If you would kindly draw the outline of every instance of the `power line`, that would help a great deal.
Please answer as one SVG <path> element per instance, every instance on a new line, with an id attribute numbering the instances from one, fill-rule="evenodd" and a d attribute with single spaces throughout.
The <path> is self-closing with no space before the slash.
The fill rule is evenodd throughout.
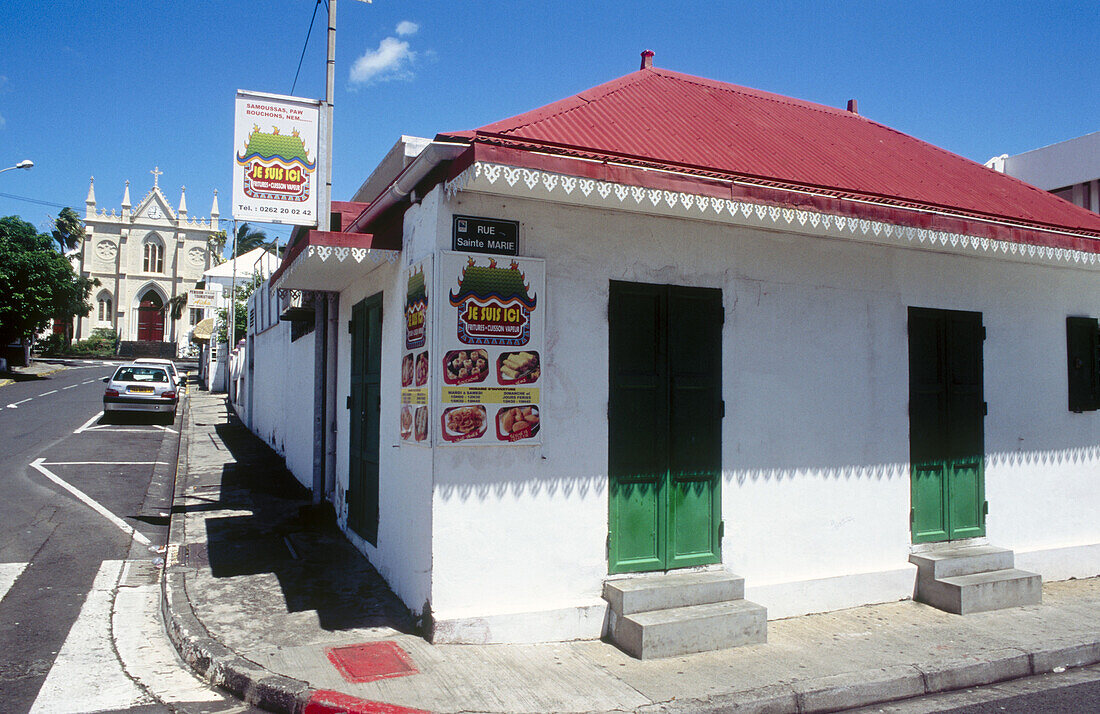
<path id="1" fill-rule="evenodd" d="M 4 193 L 0 193 L 0 197 L 16 200 L 24 201 L 29 203 L 58 208 L 63 208 L 72 207 L 72 205 L 64 205 L 27 197 L 26 197 Z"/>
<path id="2" fill-rule="evenodd" d="M 299 62 L 290 94 L 294 96 L 294 93 L 308 44 L 314 24 L 318 7 L 320 6 L 321 0 L 317 0 L 313 13 L 305 41 L 303 47 Z"/>

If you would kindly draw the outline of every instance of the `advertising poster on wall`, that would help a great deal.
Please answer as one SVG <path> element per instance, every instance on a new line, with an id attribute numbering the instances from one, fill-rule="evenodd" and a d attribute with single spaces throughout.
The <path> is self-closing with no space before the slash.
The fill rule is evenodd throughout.
<path id="1" fill-rule="evenodd" d="M 234 219 L 312 226 L 317 226 L 317 181 L 319 130 L 319 101 L 238 90 L 235 109 L 232 215 Z"/>
<path id="2" fill-rule="evenodd" d="M 542 259 L 480 256 L 444 251 L 440 261 L 439 303 L 440 339 L 434 366 L 440 370 L 438 418 L 440 445 L 516 446 L 541 444 L 541 412 L 540 395 L 546 307 L 544 298 L 545 264 Z"/>
<path id="3" fill-rule="evenodd" d="M 406 269 L 407 285 L 403 314 L 404 327 L 401 379 L 400 435 L 402 443 L 430 446 L 430 382 L 431 362 L 429 350 L 429 295 L 432 274 L 430 257 Z"/>

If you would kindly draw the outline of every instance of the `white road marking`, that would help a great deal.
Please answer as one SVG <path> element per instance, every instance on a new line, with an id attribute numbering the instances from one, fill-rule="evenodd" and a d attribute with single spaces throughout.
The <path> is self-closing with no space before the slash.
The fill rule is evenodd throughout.
<path id="1" fill-rule="evenodd" d="M 62 388 L 64 390 L 66 390 L 74 388 L 80 385 L 76 384 L 73 384 Z"/>
<path id="2" fill-rule="evenodd" d="M 124 673 L 115 655 L 110 630 L 113 595 L 121 574 L 122 561 L 103 561 L 90 591 L 30 710 L 34 714 L 64 713 L 78 711 L 86 712 L 125 709 L 155 702 Z"/>
<path id="3" fill-rule="evenodd" d="M 155 427 L 174 434 L 178 433 L 177 431 L 165 426 L 161 425 L 154 425 Z"/>
<path id="4" fill-rule="evenodd" d="M 121 519 L 82 491 L 71 485 L 43 466 L 45 459 L 40 458 L 29 464 L 34 468 L 58 485 L 72 493 L 76 497 L 122 530 L 130 535 L 137 541 L 143 545 L 150 545 L 149 539 L 126 523 Z"/>
<path id="5" fill-rule="evenodd" d="M 0 599 L 1 601 L 21 574 L 28 564 L 26 563 L 0 563 Z"/>
<path id="6" fill-rule="evenodd" d="M 102 416 L 104 412 L 100 411 L 92 417 L 80 427 L 72 433 L 79 434 L 86 430 L 90 428 L 92 424 L 96 421 Z"/>
<path id="7" fill-rule="evenodd" d="M 45 396 L 52 394 L 57 393 L 58 390 L 55 389 L 39 395 L 40 397 Z"/>
<path id="8" fill-rule="evenodd" d="M 93 380 L 87 380 L 81 383 L 82 384 L 90 384 L 96 381 L 97 380 L 91 379 Z"/>
<path id="9" fill-rule="evenodd" d="M 160 588 L 159 584 L 145 584 L 136 586 L 119 586 L 113 610 L 113 634 L 119 658 L 125 671 L 164 702 L 222 702 L 224 698 L 200 682 L 180 660 L 159 618 L 159 604 Z"/>
<path id="10" fill-rule="evenodd" d="M 6 407 L 14 409 L 18 408 L 18 405 L 23 404 L 32 400 L 34 398 L 28 398 L 17 402 L 9 403 Z"/>

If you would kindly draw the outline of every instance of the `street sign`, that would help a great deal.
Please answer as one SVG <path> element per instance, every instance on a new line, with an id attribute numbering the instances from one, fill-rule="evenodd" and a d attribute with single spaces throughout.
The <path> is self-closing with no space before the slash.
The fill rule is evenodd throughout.
<path id="1" fill-rule="evenodd" d="M 452 249 L 456 251 L 518 256 L 519 221 L 514 221 L 457 215 L 453 217 Z"/>

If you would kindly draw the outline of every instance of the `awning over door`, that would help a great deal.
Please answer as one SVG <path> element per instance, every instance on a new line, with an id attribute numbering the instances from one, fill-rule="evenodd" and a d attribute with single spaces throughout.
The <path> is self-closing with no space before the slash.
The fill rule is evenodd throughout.
<path id="1" fill-rule="evenodd" d="M 272 275 L 271 286 L 276 289 L 288 290 L 339 291 L 371 269 L 376 264 L 395 261 L 400 251 L 400 244 L 394 246 L 374 234 L 330 232 L 311 230 L 292 246 L 279 269 Z"/>

